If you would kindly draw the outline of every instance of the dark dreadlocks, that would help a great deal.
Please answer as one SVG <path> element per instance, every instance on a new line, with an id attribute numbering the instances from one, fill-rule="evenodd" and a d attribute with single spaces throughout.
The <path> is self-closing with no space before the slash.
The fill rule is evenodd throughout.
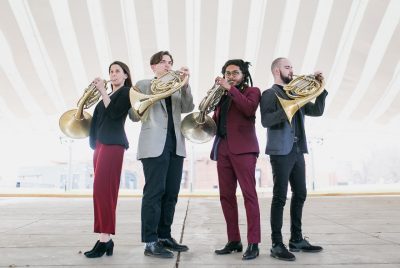
<path id="1" fill-rule="evenodd" d="M 244 76 L 243 83 L 245 87 L 250 86 L 248 85 L 253 86 L 253 82 L 249 71 L 249 66 L 251 66 L 250 62 L 246 62 L 241 59 L 231 59 L 226 62 L 222 68 L 222 73 L 224 76 L 227 67 L 230 65 L 234 65 L 239 67 Z"/>

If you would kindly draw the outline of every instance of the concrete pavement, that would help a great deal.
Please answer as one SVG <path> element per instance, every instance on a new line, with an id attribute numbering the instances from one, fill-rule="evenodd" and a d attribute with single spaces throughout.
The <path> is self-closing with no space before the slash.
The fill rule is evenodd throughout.
<path id="1" fill-rule="evenodd" d="M 303 234 L 309 237 L 310 242 L 323 246 L 325 251 L 318 253 L 296 253 L 296 262 L 284 262 L 269 257 L 270 240 L 269 213 L 271 198 L 260 198 L 260 204 L 262 224 L 262 241 L 260 245 L 260 255 L 256 260 L 241 261 L 242 252 L 223 256 L 214 255 L 214 250 L 221 247 L 227 242 L 225 225 L 218 197 L 181 197 L 178 202 L 173 229 L 173 237 L 190 247 L 190 251 L 179 254 L 175 254 L 175 258 L 166 260 L 151 258 L 143 255 L 143 245 L 140 241 L 140 211 L 141 199 L 134 197 L 119 198 L 117 213 L 117 234 L 113 238 L 115 245 L 113 256 L 94 259 L 88 259 L 83 255 L 83 251 L 90 250 L 98 236 L 92 232 L 93 219 L 92 198 L 20 198 L 6 197 L 0 198 L 0 267 L 150 267 L 171 268 L 216 267 L 253 267 L 350 268 L 400 268 L 400 196 L 348 196 L 328 197 L 308 197 L 303 214 Z M 238 198 L 240 209 L 240 225 L 244 247 L 247 245 L 246 234 L 246 221 L 242 198 Z M 285 208 L 284 230 L 284 240 L 289 240 L 289 199 Z"/>

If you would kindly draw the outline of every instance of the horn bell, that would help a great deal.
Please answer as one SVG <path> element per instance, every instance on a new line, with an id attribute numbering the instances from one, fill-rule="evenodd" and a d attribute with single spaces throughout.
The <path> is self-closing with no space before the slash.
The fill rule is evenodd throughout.
<path id="1" fill-rule="evenodd" d="M 77 104 L 77 109 L 73 109 L 63 113 L 59 119 L 59 126 L 61 131 L 68 137 L 75 139 L 82 139 L 88 137 L 90 132 L 90 128 L 92 117 L 88 112 L 84 111 L 84 109 L 87 109 L 97 103 L 101 95 L 93 83 L 91 83 L 86 89 L 85 87 L 84 93 L 78 101 Z M 107 83 L 110 81 L 103 80 L 104 84 L 107 90 Z"/>
<path id="2" fill-rule="evenodd" d="M 204 143 L 210 140 L 216 135 L 216 131 L 217 127 L 214 121 L 210 116 L 206 115 L 204 117 L 204 121 L 199 123 L 198 119 L 202 117 L 200 112 L 194 112 L 185 116 L 181 124 L 181 132 L 186 138 L 192 142 L 197 143 Z"/>
<path id="3" fill-rule="evenodd" d="M 207 114 L 214 111 L 220 100 L 226 91 L 222 86 L 215 84 L 212 88 L 207 91 L 207 94 L 199 104 L 199 112 L 194 112 L 189 114 L 182 120 L 181 125 L 181 131 L 185 138 L 192 142 L 197 143 L 203 143 L 207 142 L 213 138 L 216 134 L 217 128 L 216 124 L 213 119 L 209 116 Z"/>
<path id="4" fill-rule="evenodd" d="M 59 125 L 62 132 L 67 136 L 73 139 L 81 139 L 85 138 L 89 136 L 90 126 L 92 120 L 92 116 L 87 112 L 83 110 L 80 118 L 76 118 L 77 112 L 78 114 L 78 109 L 73 109 L 66 112 L 60 117 L 59 121 Z"/>

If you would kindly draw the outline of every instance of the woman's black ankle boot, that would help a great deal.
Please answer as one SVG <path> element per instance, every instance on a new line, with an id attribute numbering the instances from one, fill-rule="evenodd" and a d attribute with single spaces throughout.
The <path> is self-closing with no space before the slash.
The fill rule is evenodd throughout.
<path id="1" fill-rule="evenodd" d="M 114 244 L 111 238 L 108 242 L 100 242 L 98 241 L 95 246 L 92 250 L 84 253 L 86 257 L 91 258 L 95 258 L 102 257 L 105 252 L 107 256 L 112 256 L 113 254 L 113 250 Z"/>
<path id="2" fill-rule="evenodd" d="M 85 257 L 88 253 L 89 254 L 94 251 L 100 241 L 101 240 L 97 240 L 94 246 L 90 251 L 87 251 L 84 253 Z"/>
<path id="3" fill-rule="evenodd" d="M 106 256 L 112 256 L 113 254 L 114 242 L 110 239 L 106 244 L 108 245 L 106 245 L 107 247 L 106 252 Z"/>

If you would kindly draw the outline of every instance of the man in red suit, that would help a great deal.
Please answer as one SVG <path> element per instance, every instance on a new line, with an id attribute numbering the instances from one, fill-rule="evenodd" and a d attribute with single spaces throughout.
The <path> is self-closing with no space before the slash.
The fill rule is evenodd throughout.
<path id="1" fill-rule="evenodd" d="M 260 216 L 255 177 L 255 170 L 259 149 L 255 128 L 255 115 L 261 96 L 259 88 L 252 86 L 252 80 L 248 69 L 250 64 L 240 59 L 233 59 L 226 62 L 222 69 L 223 77 L 216 77 L 216 83 L 225 89 L 226 93 L 221 99 L 215 110 L 213 118 L 217 125 L 217 134 L 215 138 L 210 158 L 217 161 L 217 167 L 219 184 L 220 200 L 227 226 L 228 243 L 222 248 L 214 251 L 219 255 L 234 252 L 241 252 L 243 248 L 241 241 L 238 220 L 238 209 L 236 195 L 238 181 L 243 194 L 247 218 L 247 234 L 248 246 L 246 251 L 243 255 L 243 260 L 255 259 L 259 254 L 258 244 L 260 240 Z"/>

